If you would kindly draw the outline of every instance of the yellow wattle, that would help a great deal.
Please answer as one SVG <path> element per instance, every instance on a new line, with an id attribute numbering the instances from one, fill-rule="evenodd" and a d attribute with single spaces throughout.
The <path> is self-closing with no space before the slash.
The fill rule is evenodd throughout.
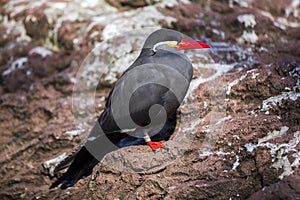
<path id="1" fill-rule="evenodd" d="M 177 48 L 178 47 L 177 44 L 172 43 L 168 43 L 167 46 L 173 47 Z"/>

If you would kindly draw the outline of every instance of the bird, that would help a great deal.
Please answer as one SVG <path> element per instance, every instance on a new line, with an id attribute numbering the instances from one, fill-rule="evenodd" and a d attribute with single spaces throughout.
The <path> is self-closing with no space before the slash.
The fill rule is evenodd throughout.
<path id="1" fill-rule="evenodd" d="M 50 187 L 50 189 L 58 187 L 65 189 L 73 186 L 79 180 L 85 178 L 91 174 L 93 169 L 98 163 L 102 161 L 106 154 L 123 147 L 137 145 L 148 145 L 154 152 L 165 147 L 163 140 L 168 141 L 175 129 L 177 118 L 177 111 L 186 94 L 193 76 L 193 67 L 191 62 L 185 54 L 185 50 L 192 49 L 200 49 L 211 48 L 208 44 L 191 38 L 180 32 L 171 29 L 161 28 L 151 33 L 146 39 L 139 55 L 136 59 L 123 73 L 113 86 L 108 96 L 103 110 L 100 116 L 91 130 L 89 135 L 85 141 L 72 153 L 57 165 L 54 170 L 54 174 L 66 168 L 68 170 L 60 176 Z"/>

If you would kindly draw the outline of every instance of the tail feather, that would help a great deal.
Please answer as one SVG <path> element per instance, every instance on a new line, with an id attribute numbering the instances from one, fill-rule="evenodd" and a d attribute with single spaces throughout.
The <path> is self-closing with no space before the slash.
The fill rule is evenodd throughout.
<path id="1" fill-rule="evenodd" d="M 107 135 L 102 132 L 99 128 L 99 124 L 97 122 L 90 134 L 89 138 L 97 137 L 97 139 L 89 140 L 82 145 L 78 147 L 75 151 L 56 166 L 54 170 L 55 173 L 65 168 L 69 167 L 67 171 L 50 186 L 50 188 L 60 187 L 61 189 L 65 189 L 74 185 L 77 181 L 86 177 L 90 175 L 95 165 L 108 153 L 117 149 L 117 145 L 120 149 L 122 147 L 136 145 L 141 145 L 145 144 L 144 138 L 137 138 L 129 135 L 125 135 L 118 132 L 111 133 Z M 163 128 L 156 134 L 150 138 L 154 141 L 168 140 L 173 133 L 175 129 L 176 125 L 176 113 L 174 113 L 167 121 Z M 97 158 L 93 156 L 91 152 L 89 152 L 87 148 L 88 148 L 94 152 L 100 152 L 96 155 Z M 110 144 L 112 141 L 116 146 Z M 114 135 L 117 138 L 113 138 Z M 155 130 L 152 131 L 156 132 Z"/>
<path id="2" fill-rule="evenodd" d="M 65 173 L 56 181 L 50 186 L 50 189 L 57 187 L 61 187 L 59 188 L 64 189 L 71 187 L 79 180 L 84 178 L 88 176 L 92 173 L 93 167 L 99 162 L 94 156 L 90 154 L 88 150 L 83 146 L 78 153 L 76 153 L 75 157 L 72 163 L 68 169 L 66 173 Z"/>
<path id="3" fill-rule="evenodd" d="M 100 127 L 97 121 L 95 125 L 92 129 L 88 138 L 83 144 L 79 150 L 76 150 L 56 167 L 54 171 L 56 172 L 69 166 L 66 172 L 56 181 L 49 187 L 51 188 L 60 187 L 61 189 L 65 189 L 74 185 L 77 181 L 90 175 L 95 165 L 108 153 L 116 149 L 115 145 L 112 145 L 110 141 Z"/>
<path id="4" fill-rule="evenodd" d="M 55 174 L 60 171 L 64 169 L 69 167 L 71 164 L 73 160 L 74 160 L 78 153 L 81 149 L 83 145 L 79 145 L 81 146 L 78 146 L 75 150 L 59 163 L 56 165 L 53 171 L 54 173 Z"/>

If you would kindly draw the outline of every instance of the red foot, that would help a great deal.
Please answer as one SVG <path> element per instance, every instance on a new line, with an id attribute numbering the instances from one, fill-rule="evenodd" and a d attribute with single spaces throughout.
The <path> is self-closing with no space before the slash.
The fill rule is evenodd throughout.
<path id="1" fill-rule="evenodd" d="M 153 151 L 154 149 L 154 151 L 164 147 L 164 145 L 162 141 L 156 142 L 149 141 L 148 143 L 147 141 L 148 146 L 150 146 Z"/>

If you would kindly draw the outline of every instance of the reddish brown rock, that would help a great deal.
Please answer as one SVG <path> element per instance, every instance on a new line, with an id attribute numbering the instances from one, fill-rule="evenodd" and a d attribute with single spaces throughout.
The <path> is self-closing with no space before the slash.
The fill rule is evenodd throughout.
<path id="1" fill-rule="evenodd" d="M 266 0 L 262 0 L 258 2 L 256 1 L 254 1 L 251 3 L 253 6 L 263 10 L 268 11 L 276 16 L 276 15 L 283 16 L 285 15 L 285 9 L 292 4 L 292 0 L 276 0 L 270 1 Z"/>
<path id="2" fill-rule="evenodd" d="M 48 22 L 47 16 L 45 15 L 44 11 L 45 7 L 42 7 L 44 6 L 33 9 L 29 9 L 28 11 L 24 13 L 23 23 L 25 27 L 27 35 L 31 37 L 33 39 L 37 41 L 41 40 L 45 40 L 48 37 L 50 29 L 50 25 Z"/>
<path id="3" fill-rule="evenodd" d="M 249 199 L 250 200 L 254 200 L 258 199 L 265 200 L 282 199 L 289 200 L 300 199 L 300 186 L 299 188 L 300 182 L 300 176 L 293 175 L 283 179 L 282 181 L 275 183 L 267 187 L 266 187 L 252 195 Z"/>
<path id="4" fill-rule="evenodd" d="M 177 152 L 178 146 L 172 146 L 173 139 L 165 143 L 170 149 L 155 154 L 145 146 L 128 147 L 110 154 L 102 166 L 96 166 L 92 176 L 80 181 L 73 187 L 67 190 L 48 190 L 54 180 L 43 167 L 42 163 L 63 153 L 70 153 L 82 140 L 83 136 L 71 136 L 66 133 L 75 130 L 72 100 L 73 82 L 80 65 L 94 43 L 102 40 L 102 32 L 106 27 L 98 24 L 86 30 L 90 21 L 63 21 L 57 32 L 60 47 L 69 51 L 52 51 L 46 56 L 29 52 L 36 47 L 36 40 L 43 46 L 47 46 L 43 42 L 48 30 L 53 31 L 53 26 L 37 24 L 29 16 L 26 27 L 27 34 L 34 38 L 33 42 L 20 42 L 17 31 L 2 40 L 0 54 L 0 199 L 195 199 L 262 199 L 299 199 L 299 179 L 300 171 L 296 153 L 300 151 L 299 139 L 296 133 L 300 130 L 299 65 L 299 27 L 279 27 L 268 17 L 261 14 L 261 10 L 269 11 L 275 16 L 283 16 L 284 5 L 288 5 L 290 1 L 280 2 L 273 6 L 272 2 L 262 1 L 268 7 L 263 7 L 254 3 L 242 8 L 236 0 L 231 6 L 228 1 L 211 0 L 213 1 L 192 1 L 188 4 L 183 3 L 159 9 L 161 12 L 176 19 L 172 24 L 164 26 L 173 28 L 192 36 L 209 38 L 215 44 L 221 41 L 225 42 L 226 46 L 214 46 L 211 51 L 211 56 L 216 63 L 229 63 L 236 66 L 232 70 L 215 79 L 197 86 L 194 93 L 196 101 L 186 108 L 181 108 L 178 126 L 191 134 L 192 142 L 181 151 Z M 259 38 L 256 44 L 237 44 L 237 38 L 241 36 L 244 25 L 237 20 L 238 15 L 251 14 L 255 15 L 256 25 L 252 28 Z M 43 21 L 43 8 L 35 12 L 26 9 L 12 18 L 24 23 L 28 13 Z M 195 68 L 194 79 L 207 78 L 216 73 L 216 69 Z M 97 94 L 97 115 L 105 105 L 103 100 L 108 94 L 111 83 Z M 0 5 L 1 13 L 7 16 L 12 16 L 5 6 Z M 149 153 L 139 159 L 129 155 L 134 153 Z M 123 53 L 119 47 L 108 46 L 112 52 Z M 7 32 L 8 25 L 3 24 L 0 28 L 1 33 Z M 184 117 L 192 115 L 191 123 Z M 287 20 L 295 20 L 291 13 Z M 15 68 L 8 72 L 14 62 Z M 30 2 L 18 2 L 23 5 Z M 127 36 L 119 41 L 126 41 Z M 216 102 L 220 98 L 225 101 Z M 174 137 L 179 135 L 178 129 Z M 53 43 L 58 42 L 53 37 Z M 109 59 L 104 56 L 100 59 Z M 61 2 L 57 0 L 49 2 Z"/>
<path id="5" fill-rule="evenodd" d="M 271 1 L 266 0 L 261 3 L 256 1 L 246 7 L 242 7 L 238 4 L 234 3 L 232 7 L 230 6 L 228 1 L 213 1 L 208 4 L 200 1 L 196 1 L 190 4 L 178 4 L 171 8 L 166 7 L 160 11 L 166 15 L 174 17 L 177 20 L 170 25 L 164 23 L 164 26 L 185 32 L 190 36 L 207 37 L 213 40 L 231 42 L 235 43 L 242 35 L 245 30 L 249 32 L 254 31 L 258 38 L 257 42 L 254 44 L 258 47 L 254 49 L 255 56 L 261 61 L 265 63 L 272 63 L 275 61 L 300 61 L 299 50 L 295 46 L 299 45 L 299 34 L 295 33 L 299 31 L 299 26 L 292 27 L 281 24 L 276 20 L 277 15 L 275 14 L 270 18 L 263 14 L 263 11 L 269 11 L 268 8 L 271 8 L 276 13 L 281 13 L 280 16 L 285 18 L 284 9 L 291 5 L 289 1 L 278 0 L 276 4 Z M 237 20 L 238 16 L 245 14 L 251 14 L 255 16 L 256 25 L 252 28 L 246 27 Z M 290 23 L 297 23 L 297 19 L 290 12 Z M 291 8 L 291 12 L 299 7 L 299 4 L 297 8 Z M 254 45 L 249 43 L 247 46 Z M 288 42 L 281 42 L 284 40 Z"/>
<path id="6" fill-rule="evenodd" d="M 75 42 L 74 39 L 78 37 L 78 33 L 81 29 L 85 22 L 81 22 L 63 21 L 59 29 L 57 35 L 58 33 L 57 38 L 58 46 L 63 48 L 69 50 L 73 49 L 75 45 L 74 42 Z"/>
<path id="7" fill-rule="evenodd" d="M 87 42 L 88 45 L 92 45 L 93 44 L 96 42 L 100 42 L 102 39 L 102 32 L 104 28 L 104 26 L 99 24 L 95 25 L 88 31 L 86 38 Z"/>
<path id="8" fill-rule="evenodd" d="M 151 5 L 158 2 L 160 0 L 130 0 L 106 0 L 109 4 L 119 9 L 120 10 L 126 10 L 134 8 L 142 7 L 146 6 Z"/>
<path id="9" fill-rule="evenodd" d="M 14 33 L 13 30 L 10 29 L 4 25 L 0 25 L 0 36 L 1 34 L 0 41 L 0 46 L 3 47 L 8 43 L 13 40 L 17 38 L 17 37 L 21 35 L 18 33 Z M 0 61 L 1 63 L 1 59 L 0 57 Z"/>

